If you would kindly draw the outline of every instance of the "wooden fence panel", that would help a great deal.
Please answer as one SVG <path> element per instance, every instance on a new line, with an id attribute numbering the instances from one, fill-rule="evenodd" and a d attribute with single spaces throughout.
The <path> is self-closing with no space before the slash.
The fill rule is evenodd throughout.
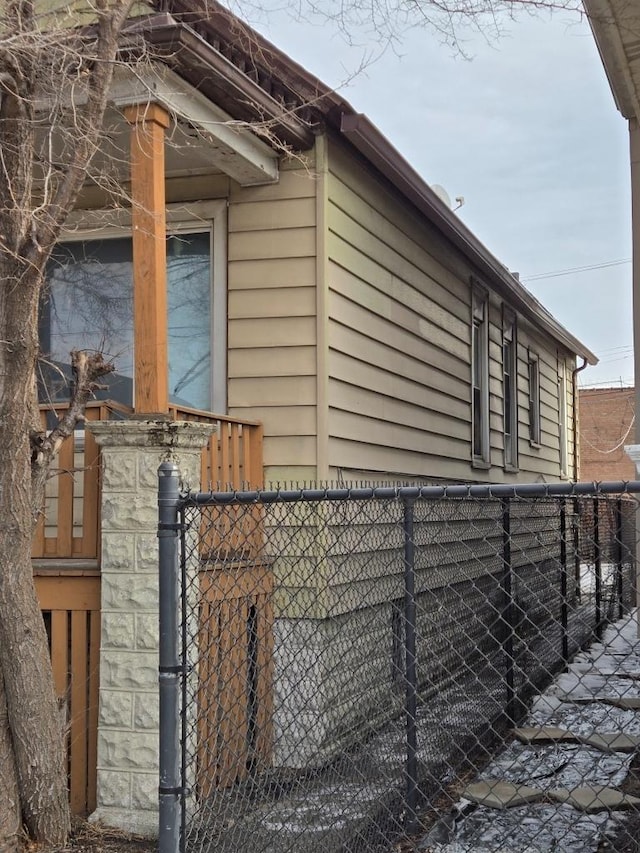
<path id="1" fill-rule="evenodd" d="M 66 711 L 68 739 L 68 765 L 71 809 L 76 814 L 88 814 L 96 808 L 96 767 L 98 710 L 100 619 L 100 577 L 96 575 L 72 575 L 48 571 L 34 578 L 49 637 L 55 687 L 59 700 Z"/>
<path id="2" fill-rule="evenodd" d="M 242 566 L 230 567 L 210 566 L 200 574 L 199 676 L 198 691 L 198 760 L 196 785 L 200 797 L 209 796 L 215 789 L 226 788 L 246 778 L 270 762 L 272 749 L 273 619 L 271 605 L 273 578 L 271 569 L 266 566 Z"/>

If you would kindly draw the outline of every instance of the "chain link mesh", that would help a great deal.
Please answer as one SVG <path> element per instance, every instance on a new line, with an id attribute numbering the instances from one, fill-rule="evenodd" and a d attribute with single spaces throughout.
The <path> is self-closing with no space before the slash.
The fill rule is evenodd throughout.
<path id="1" fill-rule="evenodd" d="M 188 671 L 183 684 L 183 769 L 187 790 L 183 836 L 188 851 L 227 853 L 304 853 L 438 851 L 453 853 L 638 850 L 640 791 L 640 655 L 634 611 L 636 500 L 631 494 L 516 497 L 471 496 L 430 498 L 418 491 L 382 489 L 196 496 L 183 509 L 188 529 L 183 548 L 183 657 Z"/>

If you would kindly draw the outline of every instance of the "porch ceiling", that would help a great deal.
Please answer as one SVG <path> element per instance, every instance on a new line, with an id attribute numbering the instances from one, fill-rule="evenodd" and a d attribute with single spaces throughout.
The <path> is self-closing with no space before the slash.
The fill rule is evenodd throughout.
<path id="1" fill-rule="evenodd" d="M 155 102 L 163 106 L 172 116 L 172 127 L 168 133 L 165 156 L 168 166 L 176 163 L 188 168 L 186 160 L 190 159 L 201 164 L 213 166 L 245 186 L 272 183 L 278 180 L 277 153 L 253 132 L 259 127 L 235 120 L 180 76 L 160 63 L 150 64 L 142 69 L 122 69 L 114 78 L 110 100 L 119 108 L 136 104 Z"/>
<path id="2" fill-rule="evenodd" d="M 243 186 L 273 183 L 278 180 L 278 154 L 256 134 L 250 124 L 235 121 L 195 88 L 165 66 L 149 64 L 142 69 L 123 69 L 114 78 L 104 122 L 105 131 L 99 148 L 93 156 L 88 178 L 98 182 L 125 182 L 129 179 L 131 126 L 124 116 L 126 106 L 158 103 L 171 115 L 171 123 L 165 135 L 165 172 L 168 177 L 189 174 L 226 174 Z M 73 127 L 51 139 L 45 103 L 41 126 L 43 150 L 48 154 L 42 159 L 45 164 L 52 154 L 54 161 L 65 162 L 74 143 Z"/>

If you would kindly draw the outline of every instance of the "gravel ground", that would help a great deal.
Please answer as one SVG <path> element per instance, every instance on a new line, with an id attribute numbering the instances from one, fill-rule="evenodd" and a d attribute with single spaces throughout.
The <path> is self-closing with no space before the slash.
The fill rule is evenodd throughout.
<path id="1" fill-rule="evenodd" d="M 465 798 L 463 792 L 454 809 L 445 813 L 413 849 L 426 853 L 603 853 L 640 853 L 640 811 L 603 811 L 590 815 L 551 800 L 503 809 L 491 809 Z M 566 672 L 559 675 L 546 691 L 534 701 L 527 723 L 531 726 L 557 726 L 582 736 L 620 732 L 632 735 L 640 734 L 640 711 L 616 708 L 606 700 L 617 697 L 634 698 L 640 697 L 640 643 L 636 633 L 637 623 L 630 617 L 609 626 L 603 639 L 576 656 Z M 542 791 L 586 785 L 603 785 L 640 798 L 640 754 L 605 753 L 584 744 L 561 742 L 529 745 L 513 740 L 494 756 L 475 780 L 508 782 L 530 786 Z"/>
<path id="2" fill-rule="evenodd" d="M 609 838 L 602 842 L 598 850 L 599 853 L 640 853 L 640 812 L 632 812 Z M 640 797 L 640 755 L 636 754 L 633 759 L 627 776 L 620 788 L 625 793 Z"/>

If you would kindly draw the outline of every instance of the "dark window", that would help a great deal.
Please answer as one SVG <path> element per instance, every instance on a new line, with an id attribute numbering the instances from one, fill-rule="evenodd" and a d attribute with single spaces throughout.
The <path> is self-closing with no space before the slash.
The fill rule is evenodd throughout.
<path id="1" fill-rule="evenodd" d="M 539 364 L 537 355 L 530 354 L 528 363 L 529 383 L 529 434 L 531 443 L 536 445 L 540 444 L 541 438 L 540 407 L 540 387 Z"/>
<path id="2" fill-rule="evenodd" d="M 486 293 L 475 289 L 473 295 L 471 356 L 472 390 L 472 456 L 475 463 L 487 464 L 489 460 L 489 422 L 488 418 L 489 398 L 488 390 L 489 376 L 488 347 L 488 301 Z"/>
<path id="3" fill-rule="evenodd" d="M 504 466 L 510 468 L 518 468 L 518 428 L 517 381 L 517 348 L 515 315 L 505 311 L 503 319 L 503 419 L 504 451 Z"/>

